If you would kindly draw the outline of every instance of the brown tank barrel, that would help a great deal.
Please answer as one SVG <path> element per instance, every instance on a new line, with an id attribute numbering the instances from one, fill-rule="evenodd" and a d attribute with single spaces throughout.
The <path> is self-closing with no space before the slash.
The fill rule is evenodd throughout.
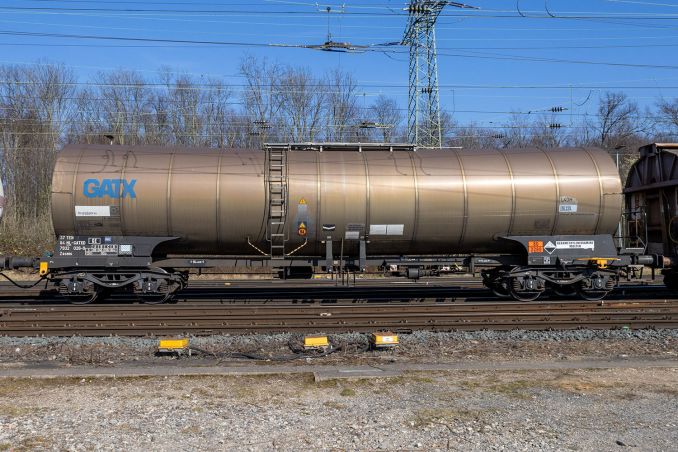
<path id="1" fill-rule="evenodd" d="M 288 251 L 305 243 L 298 255 L 324 255 L 324 239 L 344 240 L 347 247 L 355 246 L 355 237 L 366 237 L 368 254 L 441 254 L 502 251 L 502 244 L 495 237 L 507 235 L 610 234 L 616 229 L 621 213 L 621 181 L 610 155 L 601 149 L 575 148 L 567 149 L 454 150 L 380 151 L 287 151 L 288 196 L 286 230 Z M 66 146 L 59 154 L 53 176 L 52 213 L 56 235 L 96 235 L 181 236 L 176 252 L 228 255 L 257 254 L 247 241 L 266 251 L 268 199 L 264 152 L 256 150 L 82 145 Z"/>

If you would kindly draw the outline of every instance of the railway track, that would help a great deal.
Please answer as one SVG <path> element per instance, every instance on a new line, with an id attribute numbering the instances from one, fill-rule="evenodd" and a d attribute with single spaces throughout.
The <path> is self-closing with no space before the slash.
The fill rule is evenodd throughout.
<path id="1" fill-rule="evenodd" d="M 423 279 L 417 282 L 405 280 L 385 281 L 381 279 L 366 279 L 350 285 L 338 285 L 332 280 L 322 280 L 290 282 L 278 280 L 202 281 L 191 282 L 188 287 L 175 295 L 175 302 L 249 303 L 282 302 L 305 303 L 357 303 L 382 302 L 465 301 L 490 302 L 497 301 L 497 297 L 484 287 L 478 278 L 452 278 Z M 53 289 L 45 289 L 44 283 L 31 289 L 20 289 L 8 284 L 0 283 L 0 307 L 19 303 L 28 304 L 70 304 Z M 644 282 L 640 283 L 625 283 L 608 295 L 607 300 L 636 299 L 664 299 L 671 298 L 675 295 L 662 284 Z M 105 301 L 99 300 L 95 304 L 114 302 L 122 304 L 139 302 L 135 297 L 121 294 Z M 558 301 L 566 298 L 553 296 L 552 300 Z"/>
<path id="2" fill-rule="evenodd" d="M 549 299 L 538 302 L 520 303 L 498 300 L 475 279 L 454 277 L 417 281 L 400 281 L 385 283 L 379 280 L 362 280 L 351 286 L 342 286 L 327 280 L 290 282 L 253 280 L 249 281 L 196 281 L 178 295 L 176 303 L 159 305 L 142 304 L 132 297 L 119 296 L 112 299 L 85 306 L 72 305 L 52 291 L 37 289 L 25 291 L 0 283 L 0 335 L 25 336 L 47 335 L 68 336 L 197 334 L 271 332 L 332 332 L 389 330 L 402 331 L 427 330 L 435 331 L 493 329 L 538 329 L 678 327 L 678 301 L 662 284 L 623 284 L 603 304 L 559 299 Z"/>
<path id="3" fill-rule="evenodd" d="M 85 306 L 17 306 L 0 308 L 0 335 L 33 336 L 39 335 L 60 336 L 80 335 L 85 336 L 117 335 L 136 336 L 142 335 L 240 333 L 267 332 L 334 332 L 390 330 L 401 332 L 420 330 L 439 331 L 493 329 L 499 330 L 522 329 L 633 328 L 678 328 L 678 300 L 624 300 L 602 303 L 566 302 L 524 303 L 495 302 L 491 303 L 438 303 L 404 304 L 382 303 L 371 304 L 301 305 L 243 304 L 229 305 L 198 302 L 172 305 L 112 304 Z"/>

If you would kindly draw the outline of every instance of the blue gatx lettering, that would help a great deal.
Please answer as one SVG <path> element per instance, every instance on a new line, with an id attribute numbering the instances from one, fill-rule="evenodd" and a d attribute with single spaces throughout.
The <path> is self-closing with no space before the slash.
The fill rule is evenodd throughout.
<path id="1" fill-rule="evenodd" d="M 96 179 L 88 179 L 84 181 L 83 190 L 85 197 L 92 198 L 99 198 L 106 197 L 116 198 L 118 197 L 123 198 L 127 196 L 131 198 L 136 198 L 135 189 L 136 179 L 127 180 L 125 179 L 104 179 L 100 180 Z"/>

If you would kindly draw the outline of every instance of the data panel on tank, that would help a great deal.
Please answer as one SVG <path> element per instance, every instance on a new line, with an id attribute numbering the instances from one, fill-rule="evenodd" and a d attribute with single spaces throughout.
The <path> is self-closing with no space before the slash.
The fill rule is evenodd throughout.
<path id="1" fill-rule="evenodd" d="M 58 254 L 61 256 L 118 256 L 121 247 L 116 243 L 112 243 L 112 237 L 93 237 L 71 236 L 59 236 L 57 247 Z"/>

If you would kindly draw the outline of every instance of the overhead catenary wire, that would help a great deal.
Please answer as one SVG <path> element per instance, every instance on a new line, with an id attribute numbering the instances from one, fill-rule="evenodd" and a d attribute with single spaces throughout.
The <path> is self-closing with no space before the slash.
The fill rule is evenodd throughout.
<path id="1" fill-rule="evenodd" d="M 546 116 L 551 117 L 560 117 L 564 118 L 574 116 L 585 118 L 592 117 L 590 118 L 606 116 L 598 113 L 578 113 L 567 111 L 560 112 L 540 111 L 498 110 L 478 110 L 456 109 L 454 113 L 461 113 L 515 115 L 526 116 L 537 118 Z M 166 115 L 168 112 L 144 110 L 118 110 L 120 111 L 107 110 L 100 113 L 103 115 L 128 115 L 134 117 L 140 117 Z M 40 123 L 42 119 L 40 117 L 30 118 L 14 118 L 0 115 L 0 124 L 12 122 L 31 122 Z M 666 117 L 657 115 L 639 113 L 629 116 L 630 119 L 638 119 L 659 120 L 666 119 Z M 65 115 L 72 115 L 77 116 L 96 113 L 99 110 L 78 110 L 68 109 Z M 248 113 L 243 113 L 231 111 L 226 112 L 234 117 L 249 117 Z M 353 108 L 358 111 L 369 112 L 373 111 L 373 107 L 363 107 L 357 106 Z M 13 107 L 0 107 L 0 112 L 5 111 L 17 111 Z M 87 122 L 87 120 L 80 119 L 78 120 L 67 120 L 65 123 Z M 38 111 L 38 107 L 22 107 L 28 111 Z M 197 118 L 208 112 L 202 110 L 195 114 Z M 408 110 L 403 107 L 397 107 L 395 110 L 404 112 Z M 65 121 L 52 120 L 52 123 L 59 124 L 63 124 Z M 229 105 L 246 105 L 241 102 L 234 102 Z M 91 120 L 94 121 L 104 121 L 105 119 Z M 186 113 L 185 111 L 179 110 L 178 113 Z M 254 125 L 254 118 L 250 122 Z M 191 115 L 186 114 L 181 117 Z"/>
<path id="2" fill-rule="evenodd" d="M 139 3 L 140 8 L 153 9 L 168 9 L 168 6 L 164 4 L 160 4 L 156 5 L 152 4 L 150 6 L 145 2 L 126 2 L 126 4 L 130 4 L 133 6 Z M 675 89 L 671 86 L 664 86 L 666 87 L 658 86 L 649 86 L 645 88 L 637 87 L 627 88 L 635 90 L 637 89 L 660 90 L 666 90 Z M 369 94 L 372 95 L 377 95 L 387 93 L 391 90 L 396 88 L 381 88 L 380 90 Z M 256 5 L 249 5 L 241 3 L 239 4 L 242 9 L 254 10 L 258 10 Z M 646 96 L 633 96 L 632 99 L 651 99 L 654 97 Z M 224 5 L 232 9 L 237 9 L 234 3 L 229 2 L 228 5 Z M 206 3 L 204 4 L 208 6 L 213 10 L 218 9 L 214 4 Z M 108 2 L 114 4 L 110 9 L 120 9 L 118 4 L 114 2 Z M 190 7 L 187 9 L 196 9 L 191 2 L 186 4 Z M 549 98 L 544 96 L 535 96 L 534 99 L 544 99 Z M 562 88 L 564 89 L 578 89 L 569 85 Z M 98 2 L 93 6 L 100 7 L 102 3 L 107 3 L 105 2 Z M 613 40 L 620 39 L 631 39 L 626 37 L 618 38 L 609 38 Z M 591 89 L 609 89 L 606 87 L 595 87 Z M 232 90 L 235 93 L 243 92 L 236 88 Z M 553 99 L 563 99 L 566 97 L 560 97 L 554 96 Z M 514 88 L 517 89 L 540 89 L 538 88 Z M 396 93 L 392 95 L 399 96 L 403 95 L 405 94 Z M 481 89 L 485 88 L 467 88 L 470 90 Z M 349 5 L 349 7 L 357 6 L 361 6 L 354 3 L 353 5 Z M 512 98 L 509 96 L 503 96 L 504 98 L 508 99 Z M 235 102 L 230 105 L 242 105 Z M 480 27 L 466 27 L 470 29 L 478 28 Z M 314 10 L 313 14 L 317 17 L 318 15 Z M 158 32 L 155 30 L 148 30 L 154 33 Z M 368 6 L 374 7 L 373 2 Z M 495 88 L 498 89 L 512 89 L 510 88 Z M 625 89 L 623 88 L 608 88 L 611 89 Z M 518 98 L 523 98 L 527 96 L 518 96 Z M 49 7 L 55 6 L 52 4 L 44 6 L 51 6 Z M 460 49 L 463 51 L 470 50 L 468 49 Z M 40 40 L 44 40 L 46 38 L 39 38 Z M 463 96 L 463 94 L 460 95 L 458 94 L 459 97 Z M 482 97 L 482 95 L 478 95 L 477 97 Z M 200 10 L 204 10 L 208 8 L 204 8 Z M 483 50 L 491 50 L 486 48 Z M 490 96 L 493 97 L 500 97 L 498 96 Z M 468 38 L 473 40 L 475 38 Z M 178 10 L 180 8 L 174 8 Z M 395 29 L 399 27 L 393 27 Z M 567 39 L 566 37 L 561 39 Z M 465 89 L 463 88 L 457 88 L 460 89 Z M 504 11 L 509 11 L 508 9 Z M 514 39 L 519 39 L 518 37 Z M 584 39 L 583 37 L 579 39 Z M 653 37 L 649 39 L 654 39 Z M 449 89 L 454 89 L 453 87 Z M 485 97 L 490 97 L 489 95 Z"/>
<path id="3" fill-rule="evenodd" d="M 263 15 L 270 15 L 274 16 L 285 15 L 295 16 L 302 15 L 317 17 L 326 12 L 307 8 L 300 9 L 272 10 L 268 8 L 264 11 L 254 9 L 250 3 L 247 9 L 214 9 L 136 8 L 75 7 L 33 6 L 0 6 L 0 10 L 19 12 L 96 13 L 114 13 L 126 15 L 145 14 L 175 14 L 190 15 L 194 14 Z M 637 20 L 655 20 L 678 19 L 678 14 L 670 13 L 645 12 L 591 11 L 559 11 L 557 15 L 550 14 L 542 10 L 531 10 L 520 13 L 512 9 L 491 9 L 487 8 L 468 12 L 454 10 L 441 12 L 440 17 L 471 17 L 523 19 L 530 18 L 545 19 L 614 19 Z M 390 6 L 384 5 L 381 12 L 363 11 L 352 11 L 348 8 L 341 13 L 344 15 L 371 17 L 403 17 L 407 13 L 403 11 L 393 11 Z M 310 3 L 306 6 L 318 7 L 318 3 Z M 324 6 L 337 6 L 328 4 Z"/>
<path id="4" fill-rule="evenodd" d="M 310 50 L 299 44 L 273 44 L 249 42 L 229 41 L 191 40 L 113 36 L 91 35 L 81 35 L 58 33 L 24 32 L 9 30 L 0 30 L 0 35 L 67 38 L 74 39 L 109 40 L 131 42 L 153 42 L 193 44 L 206 44 L 224 46 L 249 47 L 282 48 Z M 467 50 L 455 50 L 466 53 L 450 53 L 445 51 L 456 49 L 438 47 L 438 56 L 450 56 L 460 58 L 520 61 L 547 63 L 574 64 L 637 68 L 646 68 L 672 70 L 678 70 L 678 65 L 658 64 L 628 63 L 557 58 L 540 57 L 521 55 L 484 53 Z M 390 54 L 400 54 L 405 55 L 410 52 L 393 50 L 391 45 L 374 44 L 354 53 L 367 52 L 378 52 Z"/>
<path id="5" fill-rule="evenodd" d="M 468 88 L 527 89 L 609 89 L 625 89 L 642 88 L 653 89 L 657 88 L 664 89 L 672 88 L 672 86 L 655 85 L 660 81 L 676 81 L 678 77 L 654 77 L 649 78 L 613 80 L 590 82 L 573 82 L 566 84 L 459 84 L 440 84 L 441 87 L 457 89 Z M 232 74 L 193 72 L 168 68 L 155 69 L 137 68 L 123 70 L 127 72 L 136 74 L 147 73 L 173 74 L 183 76 L 226 78 L 244 78 L 248 76 L 242 73 Z M 111 67 L 44 62 L 37 61 L 31 62 L 7 60 L 0 60 L 4 64 L 34 67 L 60 67 L 73 68 L 96 69 L 104 71 L 120 71 L 120 67 Z M 381 80 L 374 81 L 366 80 L 357 80 L 359 86 L 366 86 L 370 84 L 380 87 L 408 87 L 404 84 L 395 84 Z M 648 81 L 654 82 L 654 85 L 633 86 L 605 85 L 611 83 L 647 82 Z M 267 87 L 272 84 L 257 82 L 247 86 Z M 92 81 L 79 83 L 100 83 Z M 41 83 L 39 82 L 32 82 L 22 81 L 29 83 Z"/>
<path id="6" fill-rule="evenodd" d="M 553 37 L 553 32 L 566 31 L 575 31 L 579 32 L 586 31 L 593 31 L 600 32 L 600 29 L 569 29 L 557 28 L 537 29 L 532 28 L 509 28 L 503 30 L 510 31 L 528 31 L 532 33 L 536 31 L 548 31 L 549 37 L 534 38 L 522 37 L 518 38 L 504 37 L 440 37 L 436 40 L 445 42 L 494 41 L 504 42 L 509 41 L 542 41 L 546 39 L 550 41 L 629 41 L 634 42 L 642 40 L 661 39 L 670 39 L 678 37 L 673 35 L 647 36 L 642 36 L 625 34 L 624 36 L 579 36 Z M 231 32 L 219 30 L 191 30 L 191 34 L 253 36 L 262 37 L 266 36 L 283 37 L 317 37 L 317 34 L 292 34 L 288 33 L 284 34 L 257 33 Z M 146 28 L 132 27 L 105 26 L 86 24 L 69 24 L 68 29 L 82 28 L 124 31 L 150 31 Z M 0 20 L 0 23 L 19 24 L 60 27 L 66 25 L 63 23 L 51 22 L 36 22 L 12 20 Z M 357 38 L 368 39 L 375 41 L 393 41 L 399 39 L 399 35 L 391 39 L 386 39 L 382 36 L 360 36 L 351 34 L 345 38 L 353 40 Z M 454 31 L 467 30 L 482 30 L 484 27 L 454 27 Z M 178 30 L 153 28 L 153 33 L 167 32 L 175 34 Z M 377 25 L 369 28 L 370 30 L 379 29 L 392 29 L 400 31 L 401 27 L 381 27 Z M 259 25 L 257 22 L 244 22 L 243 24 Z M 282 25 L 279 23 L 267 23 L 264 25 Z M 444 27 L 437 27 L 438 30 L 448 30 Z M 629 31 L 624 29 L 605 31 Z M 298 24 L 305 27 L 312 24 Z M 495 31 L 502 30 L 495 28 L 491 29 Z"/>

